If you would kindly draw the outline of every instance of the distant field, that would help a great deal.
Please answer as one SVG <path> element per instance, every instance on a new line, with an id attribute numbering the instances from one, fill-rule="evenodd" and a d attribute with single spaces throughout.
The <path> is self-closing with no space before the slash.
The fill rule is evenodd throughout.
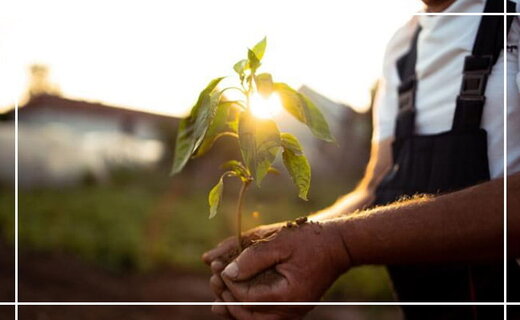
<path id="1" fill-rule="evenodd" d="M 72 253 L 80 258 L 116 272 L 132 271 L 151 272 L 159 267 L 171 266 L 197 273 L 204 271 L 205 267 L 199 258 L 202 253 L 233 233 L 234 227 L 232 214 L 236 185 L 232 183 L 226 185 L 225 200 L 220 214 L 208 221 L 207 188 L 200 187 L 207 184 L 182 176 L 176 180 L 154 173 L 143 175 L 123 175 L 119 180 L 109 185 L 94 185 L 65 189 L 20 191 L 20 249 L 26 251 L 40 251 Z M 248 196 L 244 224 L 246 228 L 260 224 L 295 218 L 331 203 L 343 192 L 345 187 L 329 184 L 325 187 L 313 185 L 310 202 L 303 202 L 296 197 L 296 192 L 290 185 L 278 182 L 277 178 L 267 178 L 261 192 L 254 191 Z M 332 300 L 359 299 L 391 299 L 384 270 L 379 267 L 357 268 L 340 279 L 329 293 L 327 299 Z M 1 193 L 0 200 L 2 207 L 0 221 L 5 235 L 11 237 L 13 219 L 4 213 L 8 211 L 9 193 Z"/>
<path id="2" fill-rule="evenodd" d="M 14 240 L 14 217 L 15 208 L 14 197 L 14 193 L 13 188 L 6 188 L 0 188 L 0 234 L 4 240 L 9 244 L 13 244 Z"/>

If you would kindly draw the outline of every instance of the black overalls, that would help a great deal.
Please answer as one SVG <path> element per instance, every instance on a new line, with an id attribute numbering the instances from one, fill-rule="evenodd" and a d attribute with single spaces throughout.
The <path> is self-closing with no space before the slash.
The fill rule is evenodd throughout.
<path id="1" fill-rule="evenodd" d="M 399 105 L 393 148 L 393 167 L 376 191 L 376 205 L 383 205 L 395 201 L 404 196 L 445 193 L 465 188 L 486 181 L 490 179 L 487 151 L 487 132 L 480 127 L 485 97 L 486 81 L 503 48 L 503 16 L 482 16 L 472 54 L 465 59 L 462 84 L 456 103 L 456 108 L 451 130 L 433 135 L 416 135 L 414 130 L 415 120 L 415 92 L 417 85 L 415 70 L 418 37 L 421 28 L 416 31 L 409 51 L 396 62 L 401 83 L 398 89 Z M 483 264 L 394 265 L 388 267 L 395 291 L 400 301 L 442 302 L 465 301 L 503 301 L 503 263 Z M 494 319 L 495 316 L 488 314 L 489 309 L 483 310 L 471 307 L 454 308 L 437 306 L 414 308 L 404 306 L 403 310 L 407 320 L 450 319 Z M 501 2 L 490 0 L 486 6 L 486 11 L 492 10 L 492 2 Z M 495 116 L 503 117 L 502 113 Z"/>

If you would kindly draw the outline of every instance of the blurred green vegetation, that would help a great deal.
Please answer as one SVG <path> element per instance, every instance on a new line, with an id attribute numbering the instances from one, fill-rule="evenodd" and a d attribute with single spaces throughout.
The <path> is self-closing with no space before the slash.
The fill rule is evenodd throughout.
<path id="1" fill-rule="evenodd" d="M 208 272 L 200 257 L 202 253 L 223 239 L 234 234 L 234 204 L 239 184 L 230 179 L 225 182 L 224 201 L 219 214 L 212 220 L 208 219 L 207 193 L 216 177 L 205 177 L 203 181 L 189 171 L 173 178 L 161 171 L 134 172 L 123 170 L 114 174 L 111 184 L 104 185 L 86 183 L 81 187 L 57 189 L 21 190 L 19 198 L 19 232 L 20 250 L 28 251 L 66 252 L 115 272 L 137 271 L 148 272 L 158 268 L 171 267 L 198 273 Z M 329 205 L 348 190 L 344 185 L 321 181 L 312 182 L 310 201 L 305 202 L 297 198 L 297 192 L 286 177 L 266 177 L 261 190 L 253 187 L 247 197 L 243 221 L 245 229 L 261 224 L 296 218 Z M 329 290 L 326 300 L 390 300 L 391 296 L 386 273 L 382 267 L 361 267 L 347 273 Z M 0 223 L 8 236 L 14 220 L 4 213 L 10 210 L 1 210 Z M 9 193 L 1 193 L 0 198 L 2 208 L 9 205 Z"/>
<path id="2" fill-rule="evenodd" d="M 15 207 L 15 199 L 14 194 L 13 187 L 2 187 L 0 190 L 0 230 L 1 240 L 5 241 L 9 244 L 14 245 L 14 223 L 15 215 L 14 217 Z"/>

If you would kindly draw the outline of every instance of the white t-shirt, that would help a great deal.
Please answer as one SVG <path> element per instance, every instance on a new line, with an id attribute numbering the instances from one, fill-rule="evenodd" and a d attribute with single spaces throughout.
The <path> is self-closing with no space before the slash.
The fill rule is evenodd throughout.
<path id="1" fill-rule="evenodd" d="M 383 74 L 376 99 L 374 114 L 374 130 L 373 141 L 380 141 L 393 136 L 398 108 L 397 88 L 400 82 L 395 64 L 397 59 L 409 50 L 412 37 L 419 23 L 422 28 L 418 41 L 416 71 L 418 82 L 416 97 L 416 109 L 415 128 L 416 134 L 434 134 L 450 130 L 452 126 L 456 100 L 461 86 L 464 58 L 471 53 L 480 21 L 480 16 L 415 16 L 397 31 L 387 46 L 383 67 Z M 503 92 L 504 58 L 502 52 L 488 79 L 486 90 L 486 97 L 481 126 L 488 132 L 488 155 L 491 178 L 502 177 L 504 172 L 503 163 L 504 156 L 503 149 L 504 136 L 503 109 L 504 101 Z M 519 91 L 520 83 L 518 49 L 507 51 L 508 67 L 508 134 L 508 174 L 520 171 L 520 110 Z M 482 12 L 485 1 L 458 0 L 445 12 L 461 12 L 461 8 L 469 5 L 481 7 L 471 9 Z M 516 16 L 507 40 L 518 47 L 520 35 L 520 18 Z"/>

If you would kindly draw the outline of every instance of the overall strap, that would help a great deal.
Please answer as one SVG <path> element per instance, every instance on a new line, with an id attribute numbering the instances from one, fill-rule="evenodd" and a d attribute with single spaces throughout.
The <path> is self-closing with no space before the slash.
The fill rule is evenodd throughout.
<path id="1" fill-rule="evenodd" d="M 515 3 L 512 1 L 508 0 L 507 3 L 507 12 L 511 13 L 515 13 L 516 9 L 516 3 Z"/>
<path id="2" fill-rule="evenodd" d="M 452 130 L 458 132 L 475 130 L 480 128 L 481 121 L 485 99 L 485 91 L 488 77 L 492 70 L 493 66 L 498 59 L 503 48 L 503 34 L 504 30 L 503 26 L 504 16 L 482 16 L 473 49 L 471 54 L 465 58 L 462 82 L 459 94 L 456 101 L 456 108 L 452 128 Z M 485 12 L 494 12 L 494 7 L 498 1 L 494 0 L 488 0 L 486 5 Z"/>
<path id="3" fill-rule="evenodd" d="M 512 1 L 508 0 L 507 3 L 507 12 L 511 13 L 515 13 L 516 11 L 516 3 Z M 514 16 L 510 15 L 508 15 L 507 18 L 507 32 L 509 35 L 509 31 L 513 21 Z"/>
<path id="4" fill-rule="evenodd" d="M 413 36 L 410 49 L 405 55 L 398 59 L 397 63 L 397 70 L 401 82 L 398 88 L 398 113 L 396 122 L 395 133 L 396 139 L 404 138 L 413 135 L 414 131 L 415 113 L 415 99 L 417 83 L 415 68 L 417 57 L 417 45 L 418 39 L 421 29 L 419 25 Z"/>

